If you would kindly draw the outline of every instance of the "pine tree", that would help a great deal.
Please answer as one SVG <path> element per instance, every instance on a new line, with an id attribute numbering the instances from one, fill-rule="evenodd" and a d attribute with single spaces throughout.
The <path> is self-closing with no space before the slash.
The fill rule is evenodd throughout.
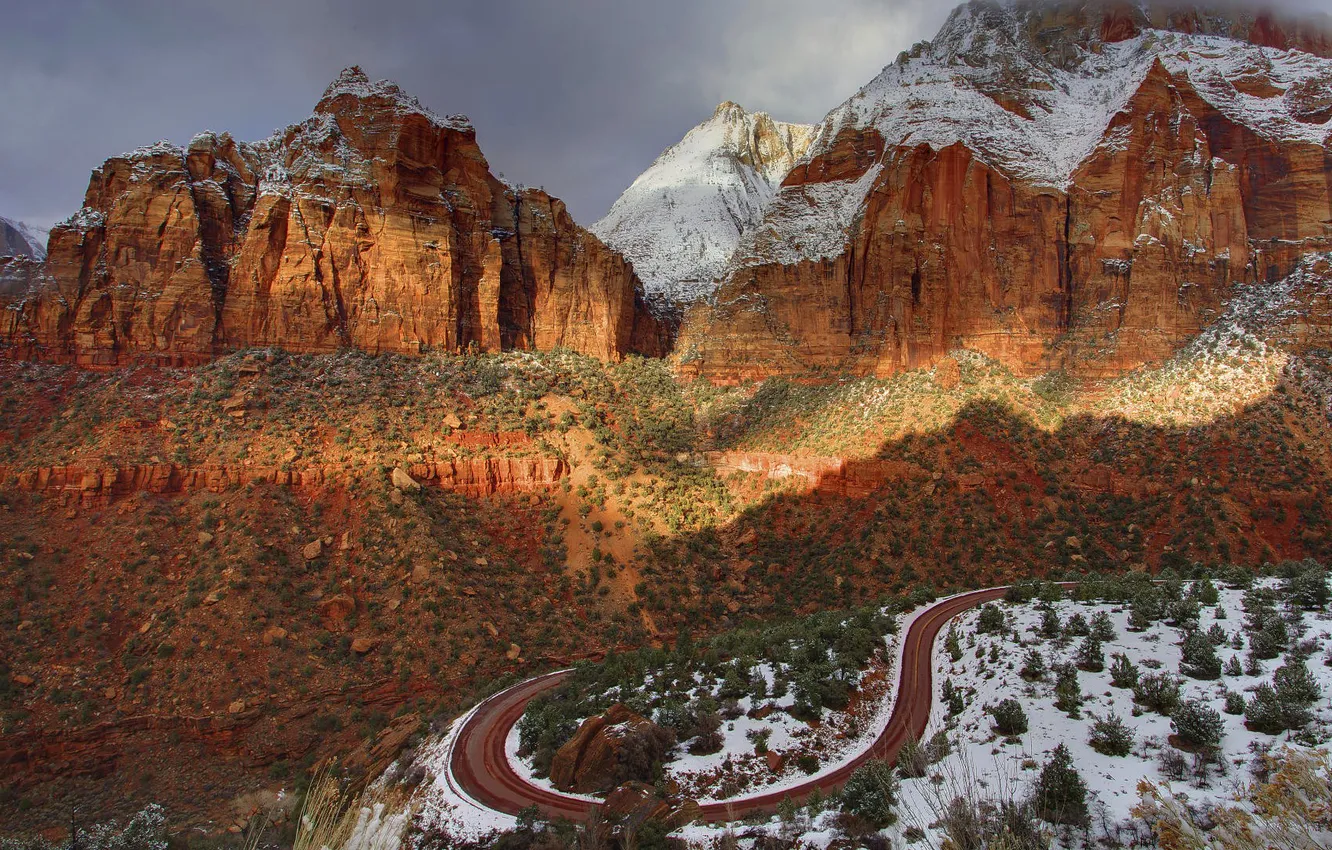
<path id="1" fill-rule="evenodd" d="M 1078 717 L 1083 698 L 1075 667 L 1068 664 L 1061 664 L 1055 667 L 1056 675 L 1056 682 L 1054 687 L 1055 703 L 1056 708 L 1067 713 L 1072 718 Z"/>
<path id="2" fill-rule="evenodd" d="M 953 662 L 961 660 L 963 654 L 961 649 L 959 636 L 955 626 L 951 624 L 945 640 L 945 648 Z"/>
<path id="3" fill-rule="evenodd" d="M 1058 613 L 1052 608 L 1045 608 L 1042 614 L 1040 633 L 1042 637 L 1049 638 L 1057 638 L 1063 633 L 1062 625 Z"/>
<path id="4" fill-rule="evenodd" d="M 1311 706 L 1321 697 L 1321 687 L 1302 661 L 1292 660 L 1278 668 L 1273 674 L 1273 684 L 1283 703 L 1291 703 L 1306 707 Z"/>
<path id="5" fill-rule="evenodd" d="M 1201 604 L 1209 607 L 1217 605 L 1219 601 L 1219 593 L 1215 585 L 1210 577 L 1206 577 L 1197 584 L 1198 599 Z"/>
<path id="6" fill-rule="evenodd" d="M 1177 707 L 1171 716 L 1171 725 L 1177 735 L 1185 742 L 1195 746 L 1213 748 L 1219 744 L 1224 731 L 1224 724 L 1220 714 L 1200 700 L 1186 700 Z"/>
<path id="7" fill-rule="evenodd" d="M 1073 765 L 1071 756 L 1066 746 L 1061 743 L 1053 751 L 1050 759 L 1043 768 L 1036 784 L 1033 805 L 1037 816 L 1051 823 L 1083 826 L 1089 822 L 1086 784 Z"/>
<path id="8" fill-rule="evenodd" d="M 1326 608 L 1332 595 L 1329 590 L 1327 572 L 1315 562 L 1305 562 L 1311 566 L 1286 580 L 1285 590 L 1291 604 L 1310 610 L 1322 610 Z"/>
<path id="9" fill-rule="evenodd" d="M 1212 641 L 1202 632 L 1195 630 L 1188 633 L 1184 638 L 1181 651 L 1180 672 L 1191 678 L 1203 680 L 1213 680 L 1220 677 L 1222 670 L 1222 664 L 1216 653 Z"/>
<path id="10" fill-rule="evenodd" d="M 1104 611 L 1098 611 L 1091 620 L 1091 634 L 1100 641 L 1105 642 L 1113 641 L 1117 638 L 1117 634 L 1113 624 L 1108 614 Z"/>
<path id="11" fill-rule="evenodd" d="M 1134 701 L 1146 708 L 1164 716 L 1170 716 L 1180 702 L 1180 681 L 1171 675 L 1164 673 L 1153 673 L 1142 676 L 1134 689 Z"/>
<path id="12" fill-rule="evenodd" d="M 1137 685 L 1139 677 L 1139 669 L 1124 653 L 1115 653 L 1110 668 L 1112 686 L 1119 688 L 1132 688 Z"/>
<path id="13" fill-rule="evenodd" d="M 1076 656 L 1076 663 L 1080 669 L 1091 672 L 1099 672 L 1104 670 L 1105 664 L 1104 654 L 1101 643 L 1095 636 L 1088 634 L 1083 640 L 1078 649 Z"/>
<path id="14" fill-rule="evenodd" d="M 1111 714 L 1104 717 L 1094 717 L 1089 736 L 1089 742 L 1093 749 L 1107 755 L 1122 757 L 1130 754 L 1133 744 L 1133 733 L 1123 721 L 1115 715 Z"/>
<path id="15" fill-rule="evenodd" d="M 989 708 L 989 713 L 994 717 L 994 727 L 999 734 L 1007 736 L 1019 735 L 1028 731 L 1028 719 L 1022 706 L 1016 699 L 1008 698 Z"/>
<path id="16" fill-rule="evenodd" d="M 871 760 L 857 768 L 845 784 L 840 797 L 842 810 L 864 820 L 877 829 L 881 829 L 896 821 L 895 808 L 897 802 L 898 782 L 896 771 L 885 761 Z"/>
<path id="17" fill-rule="evenodd" d="M 1224 668 L 1224 672 L 1226 676 L 1235 677 L 1239 676 L 1243 674 L 1242 666 L 1237 655 L 1231 655 Z"/>
<path id="18" fill-rule="evenodd" d="M 987 604 L 980 607 L 977 631 L 984 634 L 1001 634 L 1007 630 L 1007 622 L 1004 613 L 997 605 Z"/>
<path id="19" fill-rule="evenodd" d="M 1037 649 L 1029 648 L 1024 659 L 1024 665 L 1020 672 L 1021 677 L 1028 681 L 1035 681 L 1044 677 L 1047 667 L 1043 654 Z"/>

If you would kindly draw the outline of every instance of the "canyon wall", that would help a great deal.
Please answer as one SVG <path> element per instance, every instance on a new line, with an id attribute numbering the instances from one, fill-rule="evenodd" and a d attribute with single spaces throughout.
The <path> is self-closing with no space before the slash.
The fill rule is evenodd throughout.
<path id="1" fill-rule="evenodd" d="M 1272 17 L 1173 12 L 1107 4 L 972 3 L 958 9 L 933 44 L 918 45 L 823 122 L 806 160 L 794 168 L 735 256 L 727 283 L 687 314 L 676 349 L 683 372 L 725 382 L 787 374 L 885 374 L 931 364 L 956 346 L 984 352 L 1024 374 L 1062 368 L 1086 376 L 1110 375 L 1168 357 L 1215 320 L 1238 290 L 1283 279 L 1307 256 L 1332 250 L 1332 64 L 1326 36 L 1312 26 L 1281 27 Z"/>
<path id="2" fill-rule="evenodd" d="M 631 265 L 574 222 L 561 202 L 545 193 L 507 185 L 492 175 L 466 119 L 437 117 L 389 82 L 371 83 L 359 69 L 348 69 L 329 88 L 309 119 L 256 144 L 239 143 L 224 134 L 202 134 L 183 149 L 163 142 L 110 160 L 93 172 L 82 211 L 52 230 L 46 265 L 0 268 L 0 303 L 6 308 L 0 341 L 9 355 L 104 367 L 141 363 L 191 366 L 230 350 L 272 345 L 296 352 L 326 352 L 349 346 L 374 353 L 567 348 L 610 361 L 632 353 L 661 356 L 670 345 L 670 331 L 648 312 Z"/>

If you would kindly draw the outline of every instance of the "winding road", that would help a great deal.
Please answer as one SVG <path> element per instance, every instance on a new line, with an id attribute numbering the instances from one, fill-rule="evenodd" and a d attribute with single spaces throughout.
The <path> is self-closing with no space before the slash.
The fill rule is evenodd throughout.
<path id="1" fill-rule="evenodd" d="M 1006 588 L 998 587 L 971 592 L 942 600 L 918 615 L 909 627 L 904 638 L 895 703 L 888 722 L 868 749 L 837 769 L 797 786 L 700 806 L 702 818 L 709 822 L 722 822 L 774 811 L 786 796 L 799 803 L 817 788 L 825 793 L 839 789 L 859 766 L 872 759 L 892 761 L 910 733 L 923 738 L 929 718 L 933 700 L 932 651 L 935 639 L 948 621 L 970 608 L 1003 597 Z M 530 679 L 486 699 L 463 721 L 448 755 L 449 783 L 479 805 L 511 815 L 534 805 L 548 816 L 583 821 L 595 803 L 535 786 L 514 771 L 505 753 L 507 737 L 532 698 L 559 685 L 568 674 L 567 670 Z"/>

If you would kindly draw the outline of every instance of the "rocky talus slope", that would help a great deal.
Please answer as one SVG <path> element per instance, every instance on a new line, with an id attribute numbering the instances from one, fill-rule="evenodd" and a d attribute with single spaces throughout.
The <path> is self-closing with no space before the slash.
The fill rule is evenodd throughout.
<path id="1" fill-rule="evenodd" d="M 832 369 L 880 375 L 931 363 L 958 345 L 981 351 L 1029 374 L 1063 366 L 1085 374 L 1112 374 L 1167 356 L 1217 317 L 1236 284 L 1276 280 L 1290 273 L 1304 257 L 1332 245 L 1332 150 L 1332 40 L 1318 27 L 1255 14 L 1221 14 L 1195 8 L 1096 3 L 1043 4 L 979 0 L 957 8 L 933 42 L 918 44 L 823 120 L 807 152 L 741 240 L 724 287 L 688 317 L 676 349 L 687 371 L 721 380 Z"/>
<path id="2" fill-rule="evenodd" d="M 296 352 L 325 352 L 348 346 L 374 353 L 565 348 L 613 360 L 629 353 L 662 354 L 667 334 L 643 307 L 641 288 L 628 262 L 576 225 L 561 202 L 543 192 L 510 187 L 492 175 L 470 124 L 461 117 L 440 118 L 389 82 L 374 83 L 353 67 L 331 84 L 309 118 L 255 144 L 237 142 L 225 134 L 202 134 L 183 149 L 163 142 L 110 160 L 93 172 L 83 210 L 54 229 L 45 266 L 14 260 L 0 268 L 0 301 L 6 305 L 0 339 L 9 353 L 96 367 L 146 362 L 190 366 L 229 350 L 270 345 Z"/>

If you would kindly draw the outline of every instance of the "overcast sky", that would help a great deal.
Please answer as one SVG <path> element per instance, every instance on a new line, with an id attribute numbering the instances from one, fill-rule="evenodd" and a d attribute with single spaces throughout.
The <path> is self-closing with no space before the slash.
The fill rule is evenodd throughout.
<path id="1" fill-rule="evenodd" d="M 79 208 L 90 170 L 109 156 L 164 138 L 180 144 L 206 128 L 253 141 L 308 115 L 328 82 L 345 66 L 359 63 L 372 78 L 392 78 L 434 111 L 469 115 L 493 169 L 516 182 L 542 187 L 565 200 L 579 222 L 590 225 L 658 154 L 728 99 L 786 120 L 816 122 L 917 40 L 932 37 L 954 3 L 950 0 L 213 0 L 0 0 L 0 215 L 47 226 Z M 1280 0 L 1291 8 L 1320 9 L 1328 0 Z"/>
<path id="2" fill-rule="evenodd" d="M 579 222 L 590 225 L 658 154 L 727 98 L 786 120 L 817 121 L 918 39 L 931 37 L 949 11 L 950 0 L 291 0 L 103 0 L 0 0 L 0 215 L 46 226 L 79 208 L 90 171 L 107 157 L 163 138 L 181 144 L 203 129 L 228 130 L 239 139 L 257 140 L 308 115 L 325 87 L 345 65 L 360 64 L 372 78 L 392 78 L 436 112 L 468 114 L 493 169 L 514 181 L 545 188 L 566 201 Z"/>

